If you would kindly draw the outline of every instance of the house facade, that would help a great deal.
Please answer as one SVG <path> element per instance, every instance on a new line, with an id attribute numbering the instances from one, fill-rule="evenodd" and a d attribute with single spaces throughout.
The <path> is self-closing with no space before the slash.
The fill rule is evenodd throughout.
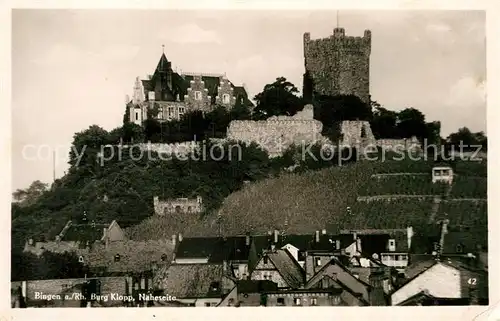
<path id="1" fill-rule="evenodd" d="M 172 64 L 163 53 L 153 74 L 142 80 L 137 77 L 134 84 L 133 95 L 132 99 L 126 96 L 126 102 L 129 113 L 129 122 L 141 125 L 149 117 L 162 121 L 178 120 L 186 113 L 197 110 L 203 112 L 209 112 L 216 106 L 222 106 L 228 109 L 233 108 L 237 102 L 245 105 L 252 106 L 244 85 L 236 86 L 223 74 L 214 74 L 183 72 L 179 73 L 172 69 Z"/>

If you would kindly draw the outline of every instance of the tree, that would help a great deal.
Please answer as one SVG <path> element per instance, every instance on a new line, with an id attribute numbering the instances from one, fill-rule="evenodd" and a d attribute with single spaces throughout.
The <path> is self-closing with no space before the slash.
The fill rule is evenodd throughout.
<path id="1" fill-rule="evenodd" d="M 262 120 L 274 115 L 293 115 L 298 111 L 302 110 L 305 102 L 299 97 L 297 95 L 299 91 L 294 85 L 283 77 L 279 77 L 271 84 L 266 85 L 261 93 L 257 94 L 254 99 L 258 103 L 254 110 L 253 117 L 256 120 Z"/>
<path id="2" fill-rule="evenodd" d="M 401 138 L 410 138 L 415 135 L 418 139 L 422 140 L 427 137 L 427 129 L 425 119 L 425 115 L 417 109 L 413 108 L 406 108 L 398 113 L 398 121 L 397 126 L 398 136 Z"/>
<path id="3" fill-rule="evenodd" d="M 12 194 L 14 201 L 18 203 L 18 206 L 29 206 L 35 203 L 41 195 L 42 195 L 46 192 L 48 188 L 48 184 L 43 183 L 39 180 L 34 180 L 27 189 L 18 189 L 14 192 Z"/>
<path id="4" fill-rule="evenodd" d="M 371 123 L 371 128 L 373 133 L 376 138 L 393 138 L 397 137 L 397 132 L 396 128 L 398 119 L 398 113 L 393 111 L 388 110 L 376 102 L 372 100 L 373 116 Z"/>
<path id="5" fill-rule="evenodd" d="M 207 128 L 210 132 L 206 133 L 211 137 L 215 137 L 220 138 L 225 136 L 227 128 L 230 122 L 230 115 L 226 108 L 222 106 L 216 106 L 211 112 L 206 114 L 205 117 Z"/>
<path id="6" fill-rule="evenodd" d="M 462 146 L 465 148 L 469 147 L 473 149 L 477 145 L 481 146 L 485 151 L 487 148 L 487 138 L 483 131 L 475 133 L 471 132 L 469 128 L 463 127 L 456 132 L 449 135 L 446 140 L 447 140 L 448 144 L 456 146 Z"/>
<path id="7" fill-rule="evenodd" d="M 251 112 L 249 104 L 245 104 L 244 97 L 239 96 L 237 99 L 235 105 L 229 112 L 231 121 L 232 120 L 250 120 L 251 118 Z"/>

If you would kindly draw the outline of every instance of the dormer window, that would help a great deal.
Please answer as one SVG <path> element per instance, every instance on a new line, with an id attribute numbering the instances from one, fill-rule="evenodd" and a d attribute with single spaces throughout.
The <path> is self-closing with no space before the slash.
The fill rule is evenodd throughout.
<path id="1" fill-rule="evenodd" d="M 315 265 L 317 266 L 321 266 L 321 258 L 317 257 L 315 259 Z"/>
<path id="2" fill-rule="evenodd" d="M 212 292 L 213 291 L 218 291 L 220 286 L 219 287 L 219 282 L 212 282 L 210 286 Z"/>
<path id="3" fill-rule="evenodd" d="M 228 94 L 224 94 L 222 95 L 223 101 L 224 104 L 229 104 L 230 102 L 230 95 Z"/>
<path id="4" fill-rule="evenodd" d="M 395 251 L 395 240 L 393 239 L 389 239 L 388 246 L 388 250 L 391 251 Z"/>
<path id="5" fill-rule="evenodd" d="M 202 98 L 201 91 L 195 91 L 195 100 L 201 100 Z"/>
<path id="6" fill-rule="evenodd" d="M 79 263 L 84 263 L 84 259 L 83 256 L 79 256 Z"/>
<path id="7" fill-rule="evenodd" d="M 114 262 L 119 262 L 120 260 L 120 255 L 118 254 L 116 254 L 114 258 Z"/>

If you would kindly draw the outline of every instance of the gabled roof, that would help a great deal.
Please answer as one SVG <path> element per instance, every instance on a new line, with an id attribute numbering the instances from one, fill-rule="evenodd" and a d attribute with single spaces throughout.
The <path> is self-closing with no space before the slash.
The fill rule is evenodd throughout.
<path id="1" fill-rule="evenodd" d="M 104 232 L 104 228 L 108 228 L 110 225 L 110 223 L 98 223 L 94 224 L 90 223 L 71 224 L 66 232 L 61 236 L 61 241 L 70 241 L 79 242 L 84 245 L 87 241 L 90 243 L 101 240 Z"/>
<path id="2" fill-rule="evenodd" d="M 184 101 L 184 97 L 187 93 L 187 89 L 190 88 L 190 81 L 194 79 L 194 76 L 190 75 L 181 75 L 171 70 L 172 80 L 172 90 L 168 89 L 171 94 L 178 93 L 179 95 L 180 101 Z M 153 90 L 153 87 L 160 73 L 168 71 L 170 64 L 164 53 L 163 53 L 151 78 L 152 79 L 147 79 L 141 80 L 143 86 L 145 90 Z M 216 96 L 218 95 L 218 89 L 222 76 L 215 76 L 201 75 L 201 79 L 204 83 L 205 87 L 208 91 L 208 95 L 211 95 L 211 104 L 215 103 Z M 235 97 L 243 98 L 245 104 L 251 106 L 254 104 L 248 99 L 248 94 L 243 86 L 236 86 L 230 82 L 233 89 L 233 93 Z"/>
<path id="3" fill-rule="evenodd" d="M 240 280 L 236 282 L 237 288 L 238 293 L 258 293 L 267 292 L 278 291 L 278 287 L 277 284 L 269 280 Z"/>
<path id="4" fill-rule="evenodd" d="M 290 254 L 287 250 L 278 249 L 274 251 L 266 253 L 267 256 L 276 268 L 286 283 L 292 288 L 297 288 L 301 287 L 304 283 L 305 279 L 305 274 L 303 270 L 300 266 Z"/>
<path id="5" fill-rule="evenodd" d="M 459 261 L 446 258 L 443 258 L 444 260 L 439 261 L 431 259 L 418 262 L 409 266 L 405 271 L 407 277 L 404 283 L 394 290 L 391 294 L 399 290 L 417 278 L 431 268 L 439 264 L 458 270 L 460 274 L 461 284 L 461 293 L 468 293 L 470 285 L 471 279 L 476 279 L 477 284 L 475 284 L 479 291 L 479 298 L 488 298 L 488 275 L 486 271 L 480 268 L 475 268 L 467 265 Z"/>
<path id="6" fill-rule="evenodd" d="M 365 256 L 370 257 L 375 253 L 379 254 L 382 253 L 386 253 L 390 252 L 388 249 L 388 243 L 390 239 L 395 239 L 395 253 L 404 253 L 408 252 L 408 242 L 406 232 L 383 233 L 377 234 L 374 233 L 370 234 L 359 234 L 358 236 L 361 241 L 361 248 L 362 252 Z"/>
<path id="7" fill-rule="evenodd" d="M 474 229 L 462 231 L 454 231 L 450 230 L 445 234 L 444 238 L 444 242 L 442 252 L 443 254 L 454 253 L 458 253 L 459 248 L 461 248 L 462 253 L 474 253 L 478 251 L 478 249 L 487 248 L 488 244 L 488 240 L 487 233 L 485 233 L 486 227 L 482 229 Z"/>
<path id="8" fill-rule="evenodd" d="M 172 264 L 166 271 L 164 278 L 159 281 L 159 286 L 164 289 L 170 295 L 179 298 L 215 298 L 222 297 L 221 286 L 222 288 L 223 270 L 223 266 L 220 264 Z M 218 282 L 218 288 L 214 290 L 211 286 Z"/>
<path id="9" fill-rule="evenodd" d="M 176 252 L 176 259 L 191 258 L 208 258 L 210 263 L 221 263 L 225 260 L 234 261 L 244 261 L 248 260 L 250 248 L 251 247 L 246 245 L 246 236 L 236 236 L 234 237 L 228 237 L 224 238 L 220 237 L 199 237 L 185 238 L 180 242 Z"/>
<path id="10" fill-rule="evenodd" d="M 399 303 L 398 306 L 409 306 L 424 305 L 422 306 L 438 305 L 442 306 L 451 305 L 457 306 L 458 305 L 469 305 L 469 298 L 458 298 L 460 299 L 452 298 L 439 298 L 435 297 L 430 294 L 425 290 L 420 292 Z"/>
<path id="11" fill-rule="evenodd" d="M 317 251 L 335 251 L 336 240 L 339 240 L 341 248 L 345 248 L 353 243 L 353 236 L 348 234 L 330 235 L 332 234 L 320 234 L 320 242 L 315 242 L 315 234 L 307 234 L 303 235 L 291 234 L 281 235 L 280 233 L 277 244 L 275 243 L 276 248 L 281 248 L 288 244 L 292 245 L 302 251 L 308 251 L 312 252 Z M 274 243 L 274 235 L 261 235 L 259 236 L 254 236 L 253 239 L 257 253 L 262 253 L 263 250 L 269 249 L 270 245 Z"/>
<path id="12" fill-rule="evenodd" d="M 362 280 L 355 277 L 351 271 L 345 266 L 341 264 L 339 260 L 335 258 L 331 260 L 326 264 L 305 284 L 305 288 L 310 288 L 318 282 L 325 274 L 328 269 L 329 266 L 334 265 L 335 265 L 341 268 L 346 274 L 350 276 L 352 280 L 359 283 L 365 287 L 370 289 L 370 285 Z M 335 280 L 335 282 L 340 284 L 338 280 Z M 366 302 L 366 298 L 364 301 Z"/>
<path id="13" fill-rule="evenodd" d="M 122 241 L 112 242 L 107 245 L 96 245 L 88 252 L 79 253 L 84 257 L 84 262 L 94 269 L 101 268 L 107 273 L 143 272 L 152 270 L 154 262 L 158 265 L 167 265 L 171 262 L 173 250 L 171 243 L 167 242 L 154 240 L 142 241 Z M 116 255 L 119 255 L 119 259 L 115 260 Z"/>

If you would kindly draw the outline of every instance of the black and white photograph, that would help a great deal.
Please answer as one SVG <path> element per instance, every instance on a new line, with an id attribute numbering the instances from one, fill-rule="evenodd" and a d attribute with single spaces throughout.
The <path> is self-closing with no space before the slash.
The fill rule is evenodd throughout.
<path id="1" fill-rule="evenodd" d="M 10 308 L 299 307 L 490 306 L 488 269 L 488 147 L 486 95 L 487 54 L 486 10 L 286 10 L 282 10 L 12 9 L 12 80 Z"/>

